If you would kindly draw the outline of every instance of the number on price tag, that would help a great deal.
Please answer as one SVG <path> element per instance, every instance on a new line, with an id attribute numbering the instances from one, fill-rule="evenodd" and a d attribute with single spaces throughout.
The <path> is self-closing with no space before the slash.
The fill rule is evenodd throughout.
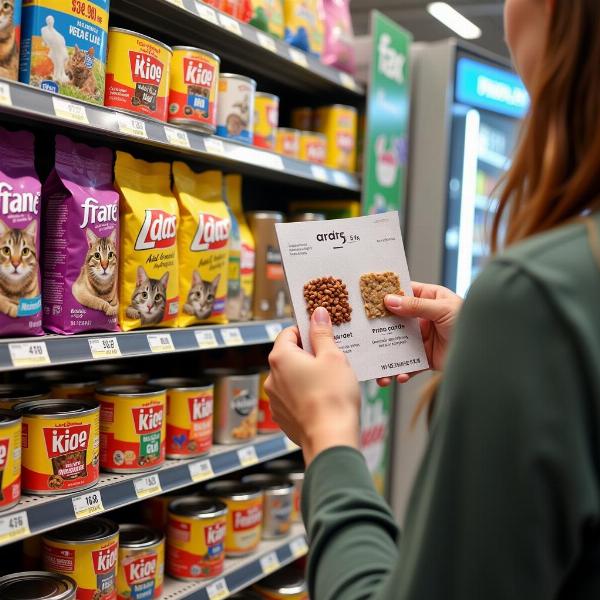
<path id="1" fill-rule="evenodd" d="M 263 574 L 267 575 L 277 570 L 280 566 L 280 562 L 275 552 L 271 552 L 264 556 L 260 558 L 260 563 Z"/>
<path id="2" fill-rule="evenodd" d="M 294 48 L 289 48 L 289 55 L 291 60 L 296 64 L 305 68 L 308 68 L 308 60 L 306 54 L 301 51 Z"/>
<path id="3" fill-rule="evenodd" d="M 224 342 L 226 346 L 235 346 L 244 344 L 243 338 L 239 328 L 227 328 L 221 330 L 221 334 Z"/>
<path id="4" fill-rule="evenodd" d="M 192 481 L 197 482 L 206 480 L 214 477 L 214 472 L 211 465 L 210 460 L 206 459 L 205 460 L 197 461 L 189 464 L 189 470 Z"/>
<path id="5" fill-rule="evenodd" d="M 214 24 L 218 26 L 218 21 L 216 13 L 214 10 L 199 0 L 196 0 L 195 4 L 197 13 L 201 18 Z"/>
<path id="6" fill-rule="evenodd" d="M 270 36 L 261 32 L 257 32 L 257 37 L 260 45 L 264 48 L 274 53 L 277 53 L 277 47 L 274 39 Z"/>
<path id="7" fill-rule="evenodd" d="M 117 113 L 117 118 L 119 131 L 124 134 L 146 139 L 148 138 L 144 121 L 135 118 L 128 115 Z"/>
<path id="8" fill-rule="evenodd" d="M 222 27 L 231 33 L 236 34 L 234 35 L 242 36 L 242 33 L 239 22 L 235 19 L 224 14 L 220 13 L 219 16 L 219 20 Z"/>
<path id="9" fill-rule="evenodd" d="M 265 327 L 268 338 L 272 341 L 276 341 L 275 340 L 281 331 L 282 327 L 281 323 L 267 323 Z"/>
<path id="10" fill-rule="evenodd" d="M 348 74 L 343 72 L 340 72 L 340 81 L 341 85 L 349 89 L 354 90 L 356 86 L 355 83 L 354 79 Z"/>
<path id="11" fill-rule="evenodd" d="M 181 147 L 188 148 L 192 148 L 187 133 L 183 130 L 165 126 L 164 128 L 167 140 L 169 144 Z"/>
<path id="12" fill-rule="evenodd" d="M 52 97 L 55 115 L 60 118 L 79 123 L 85 124 L 89 124 L 89 122 L 86 111 L 85 106 L 57 97 Z"/>
<path id="13" fill-rule="evenodd" d="M 242 448 L 237 451 L 238 456 L 241 466 L 246 467 L 253 465 L 258 463 L 258 457 L 254 446 L 247 446 L 249 447 Z"/>
<path id="14" fill-rule="evenodd" d="M 14 367 L 31 366 L 37 366 L 50 364 L 50 360 L 45 342 L 24 342 L 20 343 L 9 343 L 9 350 L 12 362 Z"/>
<path id="15" fill-rule="evenodd" d="M 175 349 L 170 333 L 161 333 L 159 334 L 148 334 L 147 337 L 148 342 L 151 352 L 156 353 L 173 352 Z"/>
<path id="16" fill-rule="evenodd" d="M 12 106 L 12 100 L 11 95 L 10 88 L 9 84 L 0 81 L 0 105 L 8 106 Z"/>
<path id="17" fill-rule="evenodd" d="M 213 154 L 221 155 L 225 155 L 225 148 L 223 143 L 221 140 L 213 138 L 205 138 L 204 143 L 206 151 Z"/>
<path id="18" fill-rule="evenodd" d="M 327 172 L 325 168 L 319 165 L 311 165 L 311 172 L 314 178 L 320 181 L 326 182 L 328 181 Z"/>
<path id="19" fill-rule="evenodd" d="M 76 519 L 86 518 L 92 515 L 104 512 L 104 509 L 100 491 L 96 490 L 76 497 L 72 499 L 73 506 Z"/>
<path id="20" fill-rule="evenodd" d="M 145 497 L 160 494 L 162 490 L 160 482 L 159 475 L 155 473 L 155 474 L 148 475 L 137 479 L 133 482 L 137 497 L 141 499 Z"/>
<path id="21" fill-rule="evenodd" d="M 347 187 L 349 184 L 349 179 L 347 174 L 339 171 L 334 171 L 333 176 L 335 184 L 340 186 Z"/>
<path id="22" fill-rule="evenodd" d="M 100 338 L 90 338 L 88 341 L 93 359 L 107 359 L 121 356 L 121 352 L 119 346 L 118 341 L 116 337 L 104 337 Z"/>
<path id="23" fill-rule="evenodd" d="M 218 347 L 219 345 L 213 330 L 207 329 L 209 330 L 199 330 L 195 331 L 195 335 L 198 345 L 200 349 L 208 349 Z"/>
<path id="24" fill-rule="evenodd" d="M 3 544 L 21 538 L 29 536 L 31 534 L 29 526 L 27 513 L 25 510 L 17 513 L 0 518 L 0 543 Z"/>
<path id="25" fill-rule="evenodd" d="M 285 437 L 285 442 L 286 448 L 290 451 L 295 451 L 299 449 L 300 447 L 290 439 L 287 437 Z"/>
<path id="26" fill-rule="evenodd" d="M 292 554 L 295 558 L 299 558 L 303 556 L 307 553 L 308 549 L 307 543 L 305 538 L 301 537 L 294 540 L 290 543 L 289 547 Z"/>
<path id="27" fill-rule="evenodd" d="M 225 579 L 220 579 L 206 586 L 207 594 L 210 600 L 222 600 L 228 597 L 230 593 Z"/>

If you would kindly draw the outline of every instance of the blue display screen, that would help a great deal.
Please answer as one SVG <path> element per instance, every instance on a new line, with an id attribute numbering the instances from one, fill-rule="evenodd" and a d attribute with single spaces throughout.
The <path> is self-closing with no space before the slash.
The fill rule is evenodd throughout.
<path id="1" fill-rule="evenodd" d="M 456 73 L 455 97 L 457 102 L 509 116 L 518 118 L 522 118 L 528 110 L 529 104 L 529 96 L 520 78 L 515 73 L 467 58 L 462 57 L 458 59 Z"/>

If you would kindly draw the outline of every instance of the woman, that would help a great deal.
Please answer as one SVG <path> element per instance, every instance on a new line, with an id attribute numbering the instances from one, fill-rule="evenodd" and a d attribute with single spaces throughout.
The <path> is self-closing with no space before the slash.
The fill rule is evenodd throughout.
<path id="1" fill-rule="evenodd" d="M 443 373 L 435 398 L 429 446 L 415 485 L 401 536 L 388 509 L 376 493 L 358 448 L 359 390 L 350 367 L 334 343 L 327 311 L 317 309 L 310 327 L 315 356 L 302 351 L 296 329 L 281 333 L 270 357 L 272 372 L 267 384 L 275 416 L 285 430 L 302 448 L 307 465 L 302 509 L 311 544 L 308 574 L 312 600 L 508 600 L 593 599 L 600 598 L 600 216 L 596 210 L 600 203 L 600 2 L 596 0 L 505 0 L 505 30 L 514 61 L 533 99 L 520 144 L 507 178 L 491 242 L 496 250 L 501 219 L 506 224 L 503 242 L 508 249 L 497 255 L 475 282 L 454 327 L 461 302 L 443 287 L 415 285 L 416 299 L 387 297 L 387 307 L 400 316 L 420 316 L 431 365 Z"/>

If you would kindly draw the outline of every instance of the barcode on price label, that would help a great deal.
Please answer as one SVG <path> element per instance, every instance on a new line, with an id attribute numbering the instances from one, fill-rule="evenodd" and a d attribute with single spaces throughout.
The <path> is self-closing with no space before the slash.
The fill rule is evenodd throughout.
<path id="1" fill-rule="evenodd" d="M 270 36 L 261 32 L 257 32 L 257 37 L 260 45 L 264 48 L 274 53 L 278 52 L 277 51 L 277 47 L 274 39 Z"/>
<path id="2" fill-rule="evenodd" d="M 93 359 L 103 359 L 117 357 L 121 356 L 121 352 L 119 346 L 118 341 L 116 337 L 105 337 L 101 338 L 90 338 L 88 341 Z"/>
<path id="3" fill-rule="evenodd" d="M 244 340 L 241 333 L 239 328 L 226 328 L 221 330 L 221 335 L 226 346 L 235 346 L 244 344 Z"/>
<path id="4" fill-rule="evenodd" d="M 165 333 L 160 334 L 148 334 L 147 338 L 150 349 L 153 353 L 158 353 L 171 352 L 175 350 L 171 336 L 171 334 Z"/>
<path id="5" fill-rule="evenodd" d="M 242 448 L 237 451 L 238 456 L 241 466 L 245 467 L 253 465 L 258 463 L 258 457 L 254 446 L 250 446 L 248 447 Z"/>
<path id="6" fill-rule="evenodd" d="M 142 498 L 153 495 L 160 494 L 162 490 L 158 474 L 151 474 L 134 480 L 134 487 L 138 498 Z"/>
<path id="7" fill-rule="evenodd" d="M 29 526 L 27 513 L 25 510 L 17 513 L 0 518 L 0 543 L 6 543 L 20 538 L 29 536 L 31 532 Z"/>
<path id="8" fill-rule="evenodd" d="M 215 348 L 219 345 L 213 330 L 207 329 L 209 330 L 199 330 L 195 331 L 195 335 L 199 348 L 204 349 Z"/>
<path id="9" fill-rule="evenodd" d="M 222 600 L 228 597 L 230 593 L 225 579 L 220 579 L 206 586 L 207 594 L 210 600 Z"/>
<path id="10" fill-rule="evenodd" d="M 307 543 L 305 538 L 301 537 L 294 540 L 290 543 L 289 547 L 292 554 L 295 558 L 299 558 L 303 556 L 307 553 L 308 549 Z"/>
<path id="11" fill-rule="evenodd" d="M 100 491 L 96 490 L 76 497 L 72 499 L 72 502 L 76 519 L 86 518 L 92 515 L 104 512 L 104 509 Z"/>
<path id="12" fill-rule="evenodd" d="M 280 566 L 280 562 L 275 552 L 271 552 L 260 559 L 260 563 L 263 574 L 267 575 L 277 570 Z"/>
<path id="13" fill-rule="evenodd" d="M 239 36 L 243 35 L 238 21 L 233 18 L 223 14 L 219 14 L 219 20 L 222 27 L 231 33 Z"/>
<path id="14" fill-rule="evenodd" d="M 279 323 L 269 323 L 265 325 L 266 332 L 269 340 L 274 341 L 278 336 L 282 329 L 282 325 Z"/>
<path id="15" fill-rule="evenodd" d="M 181 147 L 187 148 L 191 147 L 190 143 L 189 138 L 186 132 L 180 129 L 165 126 L 164 129 L 167 140 L 169 144 Z"/>
<path id="16" fill-rule="evenodd" d="M 325 168 L 321 166 L 317 165 L 311 165 L 311 171 L 314 178 L 320 181 L 326 182 L 328 181 L 327 172 Z"/>
<path id="17" fill-rule="evenodd" d="M 135 118 L 128 115 L 117 113 L 117 119 L 119 131 L 124 134 L 147 139 L 146 138 L 148 137 L 144 121 Z"/>
<path id="18" fill-rule="evenodd" d="M 7 83 L 0 82 L 0 105 L 8 106 L 12 106 L 12 100 L 11 96 L 10 87 Z"/>
<path id="19" fill-rule="evenodd" d="M 299 50 L 293 48 L 289 48 L 289 55 L 291 60 L 296 64 L 305 68 L 308 68 L 308 62 L 306 54 Z"/>
<path id="20" fill-rule="evenodd" d="M 46 365 L 50 364 L 50 360 L 45 342 L 24 342 L 20 343 L 9 343 L 9 352 L 14 367 Z"/>
<path id="21" fill-rule="evenodd" d="M 210 460 L 206 459 L 205 460 L 194 462 L 189 465 L 189 470 L 192 481 L 197 482 L 205 480 L 214 477 L 214 472 L 211 465 Z"/>
<path id="22" fill-rule="evenodd" d="M 216 13 L 213 9 L 207 6 L 200 0 L 196 0 L 195 4 L 196 10 L 198 15 L 205 20 L 210 22 L 218 26 L 218 21 Z"/>
<path id="23" fill-rule="evenodd" d="M 89 124 L 89 122 L 86 111 L 85 106 L 57 97 L 53 97 L 52 99 L 55 115 L 60 118 L 79 123 L 85 124 Z"/>

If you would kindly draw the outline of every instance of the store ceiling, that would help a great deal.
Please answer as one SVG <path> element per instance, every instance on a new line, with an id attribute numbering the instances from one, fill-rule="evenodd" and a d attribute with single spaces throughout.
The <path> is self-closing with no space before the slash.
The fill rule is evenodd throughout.
<path id="1" fill-rule="evenodd" d="M 433 41 L 451 37 L 453 33 L 427 13 L 426 7 L 430 0 L 351 0 L 350 6 L 352 11 L 355 30 L 359 36 L 368 33 L 369 14 L 372 9 L 378 9 L 410 31 L 414 35 L 415 41 Z M 446 0 L 456 9 L 482 29 L 483 34 L 481 38 L 472 41 L 477 45 L 503 56 L 509 56 L 503 37 L 503 23 L 502 16 L 504 0 Z"/>

